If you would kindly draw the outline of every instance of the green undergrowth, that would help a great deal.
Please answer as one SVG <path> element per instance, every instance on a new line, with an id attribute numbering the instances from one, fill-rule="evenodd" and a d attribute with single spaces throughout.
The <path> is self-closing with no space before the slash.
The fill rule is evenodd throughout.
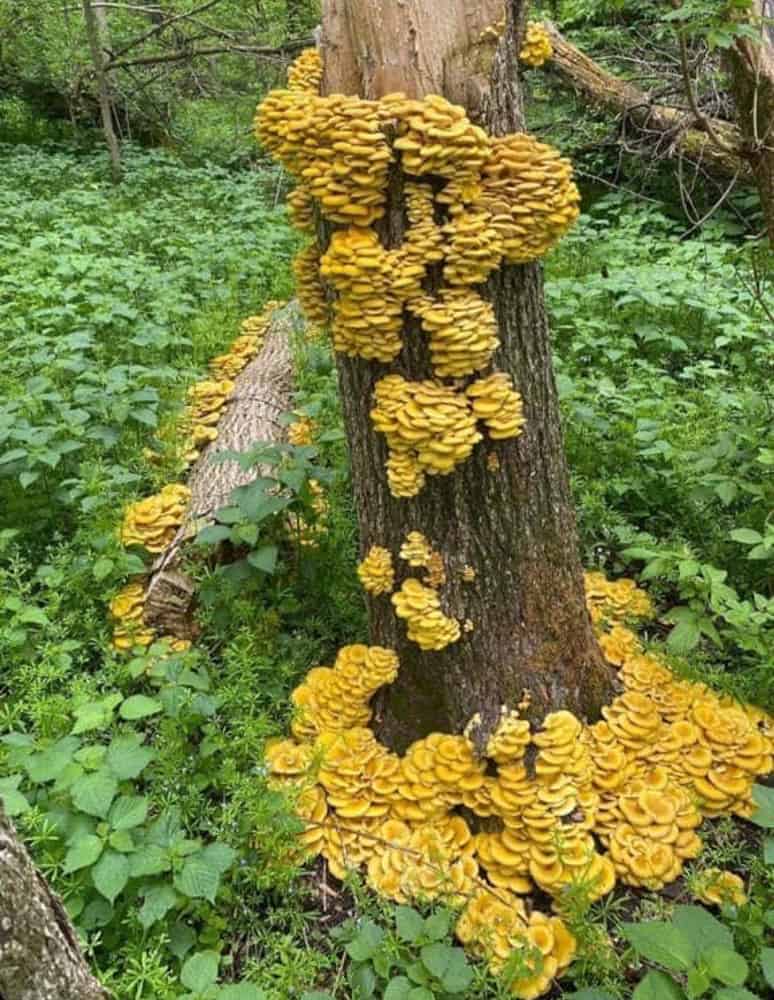
<path id="1" fill-rule="evenodd" d="M 281 797 L 266 787 L 265 742 L 288 731 L 290 691 L 313 664 L 329 663 L 338 647 L 367 637 L 364 607 L 355 572 L 357 544 L 334 366 L 328 349 L 295 336 L 296 409 L 319 424 L 315 445 L 276 452 L 272 476 L 236 496 L 193 552 L 188 568 L 200 588 L 199 635 L 192 651 L 171 656 L 160 645 L 128 659 L 111 651 L 106 602 L 144 560 L 118 546 L 116 530 L 124 504 L 179 476 L 173 460 L 154 458 L 160 428 L 179 413 L 185 389 L 238 332 L 239 320 L 290 292 L 288 263 L 296 241 L 273 205 L 277 175 L 184 167 L 166 154 L 129 151 L 128 181 L 117 191 L 105 184 L 105 157 L 5 147 L 0 196 L 0 317 L 6 349 L 0 383 L 0 794 L 46 876 L 67 902 L 94 967 L 118 1000 L 312 1000 L 506 998 L 508 986 L 457 952 L 444 911 L 411 911 L 380 904 L 357 884 L 320 889 L 315 871 L 300 867 L 292 849 L 298 826 Z M 772 351 L 765 307 L 770 288 L 766 259 L 718 225 L 683 241 L 666 215 L 603 198 L 549 260 L 546 273 L 567 442 L 586 566 L 639 576 L 659 603 L 661 618 L 646 634 L 680 671 L 772 707 Z M 581 948 L 562 995 L 580 1000 L 627 1000 L 647 969 L 686 978 L 628 945 L 623 925 L 656 918 L 671 921 L 673 904 L 691 902 L 684 886 L 678 900 L 620 892 L 590 908 L 581 896 L 567 901 L 567 917 Z M 771 872 L 752 829 L 721 820 L 708 826 L 707 849 L 688 877 L 710 864 L 747 874 L 753 888 L 749 905 L 721 916 L 749 970 L 748 989 L 765 996 L 762 951 L 774 895 Z M 328 505 L 313 547 L 288 543 L 287 516 L 318 526 L 310 478 L 324 484 Z M 213 559 L 215 545 L 228 548 L 228 563 Z M 277 482 L 284 492 L 281 505 L 270 502 Z"/>

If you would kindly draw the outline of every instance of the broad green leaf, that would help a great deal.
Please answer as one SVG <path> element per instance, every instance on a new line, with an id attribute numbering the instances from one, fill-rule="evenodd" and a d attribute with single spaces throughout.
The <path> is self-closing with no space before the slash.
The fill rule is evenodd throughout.
<path id="1" fill-rule="evenodd" d="M 30 809 L 30 805 L 27 799 L 22 793 L 18 791 L 18 787 L 21 782 L 21 775 L 12 775 L 8 777 L 0 780 L 0 802 L 7 816 L 10 817 L 21 815 Z"/>
<path id="2" fill-rule="evenodd" d="M 96 863 L 102 853 L 104 846 L 104 841 L 96 835 L 81 836 L 70 846 L 64 859 L 63 870 L 65 875 L 90 866 Z"/>
<path id="3" fill-rule="evenodd" d="M 703 907 L 697 906 L 679 905 L 674 908 L 673 919 L 675 924 L 692 943 L 697 955 L 712 945 L 733 949 L 733 936 L 730 930 Z"/>
<path id="4" fill-rule="evenodd" d="M 209 525 L 202 529 L 198 534 L 196 538 L 196 544 L 202 546 L 206 546 L 218 544 L 230 538 L 231 534 L 231 529 L 225 525 Z"/>
<path id="5" fill-rule="evenodd" d="M 89 815 L 105 819 L 118 790 L 118 783 L 115 777 L 104 769 L 95 773 L 85 775 L 77 780 L 72 786 L 71 792 L 73 801 L 77 808 Z"/>
<path id="6" fill-rule="evenodd" d="M 420 914 L 412 908 L 407 906 L 398 906 L 395 911 L 397 935 L 403 940 L 411 943 L 415 942 L 422 936 L 424 929 L 424 920 Z"/>
<path id="7" fill-rule="evenodd" d="M 764 848 L 763 852 L 764 860 L 767 865 L 774 865 L 774 837 L 769 836 L 764 841 Z"/>
<path id="8" fill-rule="evenodd" d="M 274 545 L 267 545 L 248 554 L 247 559 L 251 566 L 267 574 L 273 574 L 276 568 L 278 556 L 278 547 Z"/>
<path id="9" fill-rule="evenodd" d="M 162 704 L 158 700 L 142 695 L 135 695 L 126 699 L 120 707 L 119 713 L 122 718 L 128 721 L 136 720 L 148 717 L 161 712 L 163 708 Z"/>
<path id="10" fill-rule="evenodd" d="M 204 951 L 192 955 L 184 964 L 180 976 L 182 984 L 194 992 L 202 993 L 214 985 L 217 979 L 220 959 L 218 954 L 213 951 Z"/>
<path id="11" fill-rule="evenodd" d="M 240 984 L 231 984 L 221 987 L 218 994 L 218 1000 L 266 1000 L 267 996 L 265 992 L 252 984 L 242 983 Z M 326 996 L 323 994 L 318 994 L 318 996 Z M 326 1000 L 332 1000 L 329 996 Z"/>
<path id="12" fill-rule="evenodd" d="M 110 835 L 108 839 L 108 845 L 115 850 L 126 854 L 135 852 L 136 846 L 131 833 L 127 830 L 114 830 Z"/>
<path id="13" fill-rule="evenodd" d="M 638 985 L 632 994 L 632 1000 L 686 1000 L 685 994 L 681 988 L 671 977 L 660 971 L 650 971 Z"/>
<path id="14" fill-rule="evenodd" d="M 179 898 L 177 892 L 170 886 L 165 884 L 150 888 L 145 893 L 143 904 L 139 912 L 139 919 L 141 924 L 146 930 L 163 917 L 176 905 Z"/>
<path id="15" fill-rule="evenodd" d="M 99 557 L 93 565 L 92 570 L 94 576 L 97 581 L 101 581 L 107 578 L 113 571 L 115 564 L 113 560 L 107 557 Z"/>
<path id="16" fill-rule="evenodd" d="M 357 962 L 364 962 L 371 958 L 383 942 L 385 935 L 384 929 L 367 919 L 362 921 L 355 938 L 347 944 L 346 949 L 350 957 Z"/>
<path id="17" fill-rule="evenodd" d="M 174 884 L 178 891 L 193 899 L 204 898 L 214 903 L 220 884 L 221 876 L 232 864 L 236 854 L 232 849 L 220 844 L 212 844 L 187 859 L 181 871 L 175 876 Z"/>
<path id="18" fill-rule="evenodd" d="M 122 698 L 120 694 L 114 694 L 102 699 L 88 703 L 79 707 L 75 712 L 75 721 L 71 733 L 75 735 L 90 731 L 105 729 L 109 727 L 112 721 L 114 708 L 121 702 Z"/>
<path id="19" fill-rule="evenodd" d="M 697 965 L 688 970 L 687 977 L 687 990 L 690 998 L 697 998 L 702 996 L 709 990 L 712 983 L 712 978 L 704 965 Z"/>
<path id="20" fill-rule="evenodd" d="M 759 784 L 754 784 L 752 792 L 753 799 L 756 805 L 756 809 L 750 818 L 752 822 L 764 828 L 770 829 L 774 829 L 774 788 L 770 788 Z"/>
<path id="21" fill-rule="evenodd" d="M 436 995 L 431 989 L 420 986 L 412 989 L 412 990 L 408 996 L 408 1000 L 436 1000 Z"/>
<path id="22" fill-rule="evenodd" d="M 774 948 L 768 947 L 761 950 L 761 966 L 764 977 L 769 985 L 774 987 Z"/>
<path id="23" fill-rule="evenodd" d="M 702 952 L 701 959 L 706 965 L 709 972 L 714 979 L 728 986 L 740 986 L 746 981 L 749 971 L 748 965 L 744 958 L 731 948 L 715 945 Z"/>
<path id="24" fill-rule="evenodd" d="M 763 536 L 758 532 L 752 529 L 744 528 L 735 529 L 730 532 L 730 537 L 734 540 L 744 544 L 754 545 L 763 542 Z"/>
<path id="25" fill-rule="evenodd" d="M 80 742 L 75 736 L 68 736 L 58 741 L 43 751 L 30 755 L 24 765 L 31 781 L 37 784 L 55 780 L 69 763 L 80 746 Z"/>
<path id="26" fill-rule="evenodd" d="M 450 967 L 454 959 L 455 952 L 459 950 L 446 943 L 436 942 L 421 949 L 420 955 L 422 962 L 427 969 L 435 978 L 442 980 L 446 972 Z"/>
<path id="27" fill-rule="evenodd" d="M 126 885 L 129 879 L 130 866 L 128 856 L 109 850 L 104 853 L 91 872 L 93 882 L 98 891 L 112 904 Z"/>
<path id="28" fill-rule="evenodd" d="M 688 969 L 693 963 L 696 953 L 693 943 L 678 926 L 662 921 L 649 921 L 641 923 L 627 923 L 622 925 L 622 933 L 640 955 L 667 968 L 683 971 Z"/>
<path id="29" fill-rule="evenodd" d="M 109 822 L 114 830 L 123 831 L 133 829 L 145 822 L 148 812 L 149 802 L 147 798 L 139 796 L 120 796 L 114 803 L 110 811 Z"/>
<path id="30" fill-rule="evenodd" d="M 134 734 L 114 738 L 107 749 L 106 764 L 113 774 L 120 780 L 127 780 L 137 778 L 156 755 L 153 750 L 142 745 L 142 738 Z"/>
<path id="31" fill-rule="evenodd" d="M 713 1000 L 762 1000 L 759 996 L 742 986 L 724 986 L 717 990 L 714 994 Z"/>
<path id="32" fill-rule="evenodd" d="M 446 910 L 438 910 L 425 919 L 425 925 L 424 930 L 427 937 L 434 941 L 439 941 L 448 936 L 451 928 L 451 914 Z"/>
<path id="33" fill-rule="evenodd" d="M 407 1000 L 414 987 L 409 979 L 403 976 L 399 976 L 390 980 L 383 994 L 383 1000 Z"/>
<path id="34" fill-rule="evenodd" d="M 166 849 L 154 844 L 147 844 L 135 851 L 130 860 L 130 871 L 131 877 L 145 877 L 162 873 L 171 869 L 171 863 Z"/>

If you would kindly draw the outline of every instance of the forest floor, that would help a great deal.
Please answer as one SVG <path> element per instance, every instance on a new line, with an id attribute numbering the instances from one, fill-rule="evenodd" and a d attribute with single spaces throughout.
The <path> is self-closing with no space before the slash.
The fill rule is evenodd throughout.
<path id="1" fill-rule="evenodd" d="M 271 300 L 291 297 L 290 261 L 297 244 L 277 199 L 277 173 L 184 166 L 167 154 L 131 151 L 122 188 L 110 189 L 103 155 L 7 146 L 0 149 L 0 326 L 4 351 L 0 393 L 0 794 L 43 871 L 67 903 L 98 975 L 119 999 L 347 997 L 346 966 L 364 935 L 403 958 L 423 942 L 449 940 L 449 919 L 441 909 L 408 940 L 406 914 L 376 903 L 356 881 L 342 888 L 319 867 L 298 866 L 291 846 L 299 828 L 282 797 L 266 787 L 265 741 L 286 731 L 290 691 L 313 664 L 329 662 L 339 646 L 365 639 L 365 613 L 355 571 L 357 550 L 333 361 L 327 346 L 295 339 L 296 403 L 318 423 L 318 449 L 301 457 L 323 470 L 331 506 L 317 547 L 282 547 L 274 571 L 235 579 L 204 557 L 196 560 L 201 634 L 193 650 L 163 659 L 155 648 L 126 657 L 112 649 L 108 602 L 143 561 L 119 545 L 118 528 L 125 505 L 181 478 L 182 466 L 171 443 L 188 387 L 239 333 L 239 323 Z M 565 431 L 586 567 L 640 578 L 661 611 L 647 633 L 679 673 L 774 711 L 774 522 L 774 382 L 766 261 L 741 238 L 733 217 L 721 216 L 684 239 L 685 225 L 654 205 L 613 193 L 594 200 L 573 232 L 547 261 L 547 286 Z M 705 851 L 672 895 L 621 893 L 576 913 L 581 955 L 563 982 L 564 991 L 628 998 L 640 967 L 619 937 L 622 920 L 667 917 L 707 865 L 743 873 L 751 901 L 722 913 L 737 948 L 750 963 L 749 988 L 766 995 L 760 948 L 774 907 L 774 868 L 752 826 L 721 819 L 708 825 Z M 505 997 L 505 987 L 476 964 L 468 997 Z M 327 930 L 353 913 L 361 922 L 332 937 Z M 275 540 L 278 525 L 261 525 L 260 542 Z M 218 973 L 240 991 L 213 986 Z"/>

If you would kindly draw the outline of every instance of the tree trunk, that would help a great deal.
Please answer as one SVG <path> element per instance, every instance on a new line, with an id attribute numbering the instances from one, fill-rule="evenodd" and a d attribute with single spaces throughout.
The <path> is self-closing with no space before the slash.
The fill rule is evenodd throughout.
<path id="1" fill-rule="evenodd" d="M 673 157 L 680 156 L 693 163 L 699 164 L 710 174 L 723 180 L 753 180 L 749 164 L 745 158 L 744 144 L 740 130 L 730 123 L 715 119 L 709 120 L 713 132 L 722 138 L 725 148 L 716 144 L 707 132 L 697 128 L 685 111 L 652 102 L 650 95 L 632 84 L 613 75 L 564 38 L 555 26 L 548 21 L 546 25 L 552 44 L 553 54 L 546 67 L 592 104 L 622 114 L 647 140 L 643 149 L 648 155 Z"/>
<path id="2" fill-rule="evenodd" d="M 548 711 L 564 708 L 593 719 L 610 693 L 611 677 L 597 646 L 586 608 L 574 513 L 571 502 L 551 358 L 540 266 L 504 266 L 485 288 L 497 313 L 501 346 L 494 358 L 497 369 L 511 373 L 524 401 L 526 427 L 519 439 L 483 444 L 450 476 L 432 476 L 418 497 L 398 500 L 390 494 L 384 471 L 386 447 L 369 420 L 374 384 L 386 369 L 339 355 L 337 360 L 363 554 L 373 545 L 385 546 L 395 557 L 409 531 L 423 532 L 443 558 L 447 581 L 440 591 L 444 612 L 468 624 L 459 641 L 438 652 L 423 652 L 405 637 L 405 624 L 397 619 L 387 596 L 369 599 L 371 642 L 397 649 L 402 668 L 380 707 L 379 736 L 397 750 L 432 731 L 461 732 L 475 714 L 481 723 L 470 733 L 480 747 L 499 718 L 502 705 L 515 708 L 528 692 L 531 718 L 539 721 Z M 453 0 L 442 17 L 423 0 L 328 0 L 324 7 L 325 92 L 355 93 L 372 99 L 397 89 L 415 97 L 437 92 L 462 104 L 494 134 L 504 134 L 524 127 L 516 71 L 516 30 L 521 31 L 525 5 L 519 0 L 508 4 L 509 28 L 498 49 L 481 41 L 482 31 L 502 14 L 502 0 Z M 412 320 L 404 332 L 404 350 L 389 370 L 414 380 L 430 377 L 428 357 L 418 325 Z M 400 245 L 405 230 L 398 175 L 381 233 L 386 246 Z M 397 586 L 412 572 L 396 558 Z M 464 567 L 475 570 L 475 579 L 466 583 Z"/>
<path id="3" fill-rule="evenodd" d="M 111 160 L 111 172 L 113 183 L 118 184 L 121 180 L 121 163 L 120 146 L 114 127 L 108 76 L 106 70 L 99 23 L 95 9 L 92 7 L 91 0 L 82 0 L 86 29 L 97 82 L 99 100 L 103 129 Z"/>
<path id="4" fill-rule="evenodd" d="M 751 8 L 744 14 L 760 33 L 758 38 L 740 37 L 727 52 L 727 61 L 730 72 L 732 90 L 742 131 L 746 141 L 749 159 L 758 189 L 768 238 L 774 246 L 774 23 L 765 23 L 764 18 L 774 19 L 774 0 L 752 0 Z"/>
<path id="5" fill-rule="evenodd" d="M 0 806 L 0 1000 L 107 1000 L 107 994 L 90 973 L 79 947 L 76 934 L 60 900 L 53 894 L 43 877 L 36 869 Z"/>

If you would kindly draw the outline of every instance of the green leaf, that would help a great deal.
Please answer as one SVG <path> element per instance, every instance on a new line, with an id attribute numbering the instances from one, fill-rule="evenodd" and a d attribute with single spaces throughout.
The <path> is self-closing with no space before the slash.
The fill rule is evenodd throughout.
<path id="1" fill-rule="evenodd" d="M 0 802 L 7 816 L 10 817 L 21 815 L 30 809 L 30 805 L 27 799 L 22 793 L 18 791 L 18 787 L 21 781 L 21 775 L 12 775 L 8 777 L 0 780 Z"/>
<path id="2" fill-rule="evenodd" d="M 774 865 L 774 837 L 769 836 L 764 840 L 763 851 L 764 862 L 768 865 Z"/>
<path id="3" fill-rule="evenodd" d="M 608 992 L 594 988 L 584 988 L 577 992 L 566 996 L 564 1000 L 614 1000 L 613 996 Z"/>
<path id="4" fill-rule="evenodd" d="M 218 953 L 210 950 L 193 954 L 184 964 L 181 973 L 181 983 L 194 992 L 202 993 L 215 984 L 217 980 L 220 960 Z"/>
<path id="5" fill-rule="evenodd" d="M 763 536 L 758 532 L 754 530 L 746 528 L 735 529 L 730 532 L 730 538 L 744 544 L 753 545 L 760 544 L 763 540 Z"/>
<path id="6" fill-rule="evenodd" d="M 97 581 L 101 581 L 107 578 L 113 571 L 115 564 L 113 560 L 107 557 L 99 557 L 93 565 L 92 570 L 94 577 Z"/>
<path id="7" fill-rule="evenodd" d="M 141 796 L 121 796 L 116 800 L 111 809 L 109 817 L 109 821 L 113 829 L 119 831 L 132 829 L 142 824 L 148 816 L 149 799 Z"/>
<path id="8" fill-rule="evenodd" d="M 384 940 L 385 930 L 372 921 L 366 919 L 362 921 L 355 938 L 347 944 L 346 951 L 355 962 L 364 962 L 371 958 L 376 952 Z"/>
<path id="9" fill-rule="evenodd" d="M 693 649 L 698 643 L 701 636 L 701 629 L 695 621 L 684 620 L 675 626 L 670 633 L 667 639 L 667 645 L 671 648 L 678 652 L 687 652 Z"/>
<path id="10" fill-rule="evenodd" d="M 696 951 L 691 941 L 680 928 L 664 921 L 650 921 L 641 923 L 626 923 L 621 926 L 622 933 L 640 955 L 669 969 L 684 971 L 692 965 L 695 957 Z"/>
<path id="11" fill-rule="evenodd" d="M 750 818 L 750 821 L 766 829 L 774 829 L 774 788 L 770 788 L 766 786 L 755 784 L 752 789 L 752 796 L 757 808 Z"/>
<path id="12" fill-rule="evenodd" d="M 694 966 L 687 972 L 687 989 L 689 998 L 697 998 L 702 996 L 708 991 L 712 984 L 712 978 L 704 966 Z"/>
<path id="13" fill-rule="evenodd" d="M 403 940 L 412 943 L 416 942 L 423 934 L 425 922 L 421 915 L 411 907 L 403 906 L 398 906 L 395 911 L 397 935 Z"/>
<path id="14" fill-rule="evenodd" d="M 733 936 L 730 930 L 704 908 L 699 906 L 677 905 L 674 910 L 673 919 L 675 924 L 691 942 L 697 955 L 705 949 L 714 946 L 733 949 Z"/>
<path id="15" fill-rule="evenodd" d="M 278 547 L 274 545 L 267 545 L 248 554 L 247 559 L 251 566 L 267 574 L 273 574 L 276 568 L 278 556 Z"/>
<path id="16" fill-rule="evenodd" d="M 218 994 L 218 1000 L 266 1000 L 267 995 L 264 991 L 251 984 L 245 983 L 239 984 L 231 984 L 221 987 Z M 318 997 L 326 998 L 326 994 L 317 994 Z M 304 996 L 315 996 L 312 994 L 306 994 Z M 326 1000 L 332 1000 L 329 995 Z"/>
<path id="17" fill-rule="evenodd" d="M 437 1000 L 434 992 L 428 988 L 419 986 L 412 989 L 408 997 L 408 1000 Z"/>
<path id="18" fill-rule="evenodd" d="M 130 871 L 131 877 L 141 878 L 163 873 L 171 869 L 172 865 L 166 850 L 158 845 L 147 844 L 135 851 L 130 861 Z"/>
<path id="19" fill-rule="evenodd" d="M 119 709 L 119 713 L 122 718 L 128 721 L 136 720 L 157 714 L 163 710 L 163 706 L 161 702 L 155 699 L 142 695 L 135 695 L 126 699 Z"/>
<path id="20" fill-rule="evenodd" d="M 71 792 L 73 802 L 77 808 L 89 815 L 105 819 L 118 790 L 118 783 L 114 776 L 105 770 L 101 770 L 92 774 L 88 774 L 78 779 L 72 786 Z"/>
<path id="21" fill-rule="evenodd" d="M 761 1000 L 761 998 L 744 987 L 740 986 L 724 986 L 717 990 L 714 995 L 713 1000 Z"/>
<path id="22" fill-rule="evenodd" d="M 361 965 L 352 967 L 350 972 L 351 984 L 355 987 L 357 1000 L 363 1000 L 363 998 L 369 998 L 374 996 L 377 983 L 377 979 L 370 965 L 366 963 Z"/>
<path id="23" fill-rule="evenodd" d="M 153 750 L 142 745 L 142 738 L 135 734 L 114 738 L 107 749 L 106 763 L 111 772 L 120 780 L 128 780 L 137 778 L 156 755 Z"/>
<path id="24" fill-rule="evenodd" d="M 102 853 L 104 846 L 103 840 L 95 835 L 80 836 L 70 847 L 64 859 L 63 870 L 66 875 L 95 864 Z"/>
<path id="25" fill-rule="evenodd" d="M 74 736 L 89 731 L 107 729 L 111 724 L 115 707 L 121 702 L 122 698 L 120 694 L 115 694 L 102 699 L 84 704 L 75 710 L 75 721 L 71 731 Z"/>
<path id="26" fill-rule="evenodd" d="M 731 948 L 714 945 L 702 952 L 701 959 L 706 965 L 711 976 L 718 981 L 729 986 L 740 986 L 746 981 L 749 971 L 748 965 L 744 958 Z"/>
<path id="27" fill-rule="evenodd" d="M 112 904 L 126 885 L 129 879 L 130 864 L 126 855 L 108 849 L 102 856 L 91 872 L 93 882 L 98 891 Z"/>
<path id="28" fill-rule="evenodd" d="M 166 915 L 168 911 L 176 905 L 179 899 L 178 895 L 171 886 L 165 884 L 152 887 L 146 891 L 142 907 L 139 912 L 139 919 L 142 926 L 146 930 Z"/>
<path id="29" fill-rule="evenodd" d="M 187 859 L 181 871 L 175 876 L 174 884 L 178 891 L 192 899 L 203 898 L 214 903 L 220 884 L 221 875 L 231 866 L 237 853 L 223 844 L 212 844 Z"/>
<path id="30" fill-rule="evenodd" d="M 383 1000 L 407 1000 L 413 988 L 411 981 L 403 976 L 399 976 L 390 980 L 383 994 Z"/>
<path id="31" fill-rule="evenodd" d="M 637 986 L 632 996 L 632 1000 L 685 1000 L 685 993 L 671 977 L 660 971 L 650 971 Z"/>
<path id="32" fill-rule="evenodd" d="M 54 781 L 71 761 L 73 756 L 80 746 L 80 742 L 76 737 L 68 736 L 60 740 L 41 752 L 33 754 L 25 761 L 24 765 L 31 781 L 36 784 Z"/>
<path id="33" fill-rule="evenodd" d="M 425 919 L 425 923 L 424 930 L 427 937 L 434 941 L 438 941 L 448 936 L 450 932 L 452 917 L 448 910 L 438 910 Z"/>
<path id="34" fill-rule="evenodd" d="M 450 962 L 453 950 L 452 946 L 445 943 L 438 942 L 422 948 L 420 954 L 422 962 L 428 970 L 435 978 L 440 979 L 444 974 Z"/>
<path id="35" fill-rule="evenodd" d="M 769 985 L 774 987 L 774 948 L 770 947 L 762 948 L 761 955 L 761 966 L 764 977 Z"/>
<path id="36" fill-rule="evenodd" d="M 134 840 L 130 832 L 126 830 L 114 830 L 108 837 L 109 846 L 122 853 L 134 853 L 136 849 Z"/>
<path id="37" fill-rule="evenodd" d="M 334 1000 L 334 998 L 328 993 L 317 991 L 306 992 L 302 995 L 301 1000 Z"/>
<path id="38" fill-rule="evenodd" d="M 206 546 L 218 544 L 230 538 L 231 534 L 231 529 L 225 525 L 210 525 L 203 528 L 198 534 L 196 538 L 196 544 L 202 546 Z"/>

